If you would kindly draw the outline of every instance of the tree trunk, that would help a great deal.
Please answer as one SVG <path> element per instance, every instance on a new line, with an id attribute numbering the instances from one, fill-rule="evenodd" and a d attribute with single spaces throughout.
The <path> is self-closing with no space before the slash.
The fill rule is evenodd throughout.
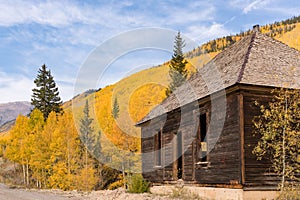
<path id="1" fill-rule="evenodd" d="M 125 172 L 125 164 L 124 159 L 123 157 L 122 166 L 122 171 L 123 179 L 124 187 L 126 190 L 126 185 Z"/>
<path id="2" fill-rule="evenodd" d="M 46 174 L 43 168 L 42 167 L 41 174 L 40 187 L 41 188 L 43 187 L 42 183 L 43 185 L 43 180 L 47 179 L 46 178 Z"/>
<path id="3" fill-rule="evenodd" d="M 71 172 L 70 167 L 70 149 L 69 145 L 70 147 L 69 140 L 68 138 L 67 141 L 67 168 L 68 174 L 69 176 Z"/>
<path id="4" fill-rule="evenodd" d="M 88 154 L 87 149 L 87 145 L 86 143 L 85 152 L 85 189 L 87 192 L 87 182 L 88 174 L 87 176 L 88 169 L 88 165 L 87 167 L 88 162 L 87 164 Z"/>
<path id="5" fill-rule="evenodd" d="M 29 164 L 27 159 L 26 170 L 26 185 L 28 188 L 29 184 Z"/>
<path id="6" fill-rule="evenodd" d="M 25 164 L 22 164 L 23 180 L 24 185 L 26 185 L 26 175 Z"/>
<path id="7" fill-rule="evenodd" d="M 284 161 L 286 161 L 285 144 L 286 127 L 287 119 L 286 121 L 287 109 L 287 99 L 285 99 L 285 114 L 284 116 L 285 120 L 285 124 L 283 128 L 282 149 L 282 173 L 281 188 L 280 192 L 282 193 L 284 189 L 285 179 L 286 162 Z"/>

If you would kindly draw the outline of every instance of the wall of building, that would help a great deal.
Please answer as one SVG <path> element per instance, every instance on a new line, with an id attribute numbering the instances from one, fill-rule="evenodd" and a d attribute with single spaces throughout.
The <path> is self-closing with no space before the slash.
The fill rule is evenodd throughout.
<path id="1" fill-rule="evenodd" d="M 195 173 L 196 171 L 195 179 L 197 183 L 204 184 L 225 184 L 234 186 L 241 183 L 241 179 L 240 177 L 241 173 L 240 144 L 239 121 L 238 93 L 232 93 L 227 95 L 226 101 L 226 112 L 224 124 L 213 131 L 209 129 L 208 136 L 208 145 L 215 142 L 215 146 L 211 146 L 213 149 L 209 152 L 208 157 L 208 165 L 195 165 L 196 168 Z M 210 114 L 210 124 L 215 123 L 221 119 L 222 115 L 220 114 Z M 222 104 L 216 102 L 211 109 L 210 113 L 214 112 L 217 113 L 223 108 L 219 108 Z"/>
<path id="2" fill-rule="evenodd" d="M 264 88 L 262 86 L 261 90 L 243 90 L 244 116 L 244 146 L 245 168 L 245 189 L 257 188 L 266 189 L 273 189 L 277 188 L 279 181 L 279 177 L 272 172 L 270 160 L 264 159 L 258 161 L 256 156 L 252 153 L 253 149 L 257 144 L 260 136 L 254 134 L 254 129 L 252 119 L 256 116 L 260 115 L 260 110 L 259 106 L 255 105 L 255 101 L 256 101 L 263 105 L 267 105 L 271 101 L 272 97 L 270 93 L 270 89 Z"/>
<path id="3" fill-rule="evenodd" d="M 222 108 L 217 106 L 222 106 L 222 103 L 218 103 L 219 99 L 215 99 L 212 107 L 211 101 L 200 102 L 200 104 L 195 103 L 183 108 L 175 110 L 168 114 L 166 121 L 159 119 L 153 120 L 149 123 L 142 126 L 142 137 L 143 167 L 144 177 L 153 183 L 168 183 L 177 180 L 176 171 L 173 166 L 176 165 L 176 154 L 175 150 L 177 133 L 181 132 L 183 139 L 183 147 L 184 151 L 183 158 L 183 175 L 182 179 L 187 182 L 192 182 L 196 184 L 224 184 L 235 187 L 241 183 L 241 164 L 240 153 L 241 145 L 239 129 L 239 107 L 237 106 L 239 99 L 238 93 L 234 92 L 226 96 L 226 107 L 225 120 L 224 124 L 219 125 L 212 130 L 210 125 L 214 122 L 222 120 L 223 115 L 219 113 Z M 199 115 L 206 112 L 207 113 L 208 123 L 208 145 L 211 150 L 208 156 L 208 164 L 199 163 L 196 156 L 197 152 L 196 136 L 199 123 Z M 154 136 L 162 129 L 163 146 L 162 155 L 162 166 L 155 166 L 155 156 L 153 152 L 155 147 L 154 140 Z M 225 100 L 220 97 L 220 101 Z"/>

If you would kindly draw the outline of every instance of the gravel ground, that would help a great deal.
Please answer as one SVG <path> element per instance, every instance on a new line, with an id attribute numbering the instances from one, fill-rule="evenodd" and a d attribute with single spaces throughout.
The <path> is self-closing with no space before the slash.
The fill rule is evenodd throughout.
<path id="1" fill-rule="evenodd" d="M 36 190 L 16 189 L 12 189 L 6 186 L 7 185 L 0 184 L 0 200 L 68 200 L 125 200 L 170 200 L 170 199 L 174 200 L 175 199 L 170 197 L 164 196 L 160 196 L 146 193 L 142 194 L 134 194 L 126 193 L 124 189 L 121 188 L 113 191 L 109 190 L 98 191 L 94 191 L 90 193 L 80 193 L 75 191 L 65 192 L 58 190 Z"/>
<path id="2" fill-rule="evenodd" d="M 30 190 L 20 189 L 11 189 L 8 187 L 2 184 L 0 184 L 0 200 L 45 200 L 61 200 L 68 199 L 68 197 L 64 195 L 60 194 L 56 194 L 55 192 L 47 191 Z"/>

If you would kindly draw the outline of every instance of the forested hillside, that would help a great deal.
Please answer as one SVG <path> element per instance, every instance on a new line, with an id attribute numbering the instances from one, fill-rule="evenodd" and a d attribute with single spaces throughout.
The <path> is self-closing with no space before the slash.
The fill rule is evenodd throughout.
<path id="1" fill-rule="evenodd" d="M 168 62 L 158 66 L 141 71 L 126 78 L 95 93 L 94 105 L 95 115 L 99 124 L 103 134 L 107 134 L 107 137 L 115 144 L 124 144 L 122 138 L 129 139 L 130 143 L 129 148 L 132 150 L 139 150 L 140 148 L 139 138 L 140 130 L 134 126 L 136 122 L 144 117 L 151 109 L 165 99 L 165 90 L 169 82 L 168 67 Z M 187 59 L 189 63 L 187 67 L 190 73 L 190 74 L 205 64 L 225 48 L 239 40 L 243 37 L 250 34 L 251 30 L 237 34 L 233 36 L 228 36 L 213 40 L 186 54 Z M 294 17 L 294 18 L 280 22 L 276 22 L 272 24 L 265 25 L 260 27 L 260 31 L 297 49 L 300 50 L 300 17 Z M 111 115 L 112 109 L 112 103 L 115 98 L 117 98 L 120 105 L 120 115 L 118 119 L 113 119 Z"/>
<path id="2" fill-rule="evenodd" d="M 18 183 L 33 187 L 89 190 L 97 188 L 113 188 L 124 185 L 124 173 L 139 172 L 141 168 L 140 157 L 140 129 L 135 127 L 135 123 L 140 120 L 154 107 L 165 99 L 165 90 L 169 83 L 168 62 L 161 65 L 144 70 L 129 76 L 114 84 L 98 90 L 91 90 L 75 97 L 72 101 L 66 102 L 63 106 L 65 114 L 57 116 L 52 113 L 45 122 L 40 112 L 33 112 L 30 117 L 19 116 L 15 125 L 5 137 L 0 138 L 0 153 L 4 158 L 19 164 L 14 173 L 6 166 L 7 172 L 11 172 L 9 176 L 3 170 L 0 176 L 7 181 L 18 182 L 13 180 L 19 177 L 11 177 L 13 173 L 22 176 Z M 187 68 L 190 75 L 205 64 L 225 48 L 233 44 L 252 32 L 250 30 L 245 32 L 213 40 L 185 54 L 188 62 Z M 300 51 L 300 16 L 291 19 L 259 27 L 261 32 L 277 39 Z M 84 155 L 84 151 L 82 137 L 79 133 L 79 125 L 83 115 L 83 109 L 87 99 L 91 110 L 90 116 L 94 119 L 92 125 L 94 133 L 88 146 L 89 156 Z M 112 111 L 115 106 L 117 101 L 117 115 Z"/>

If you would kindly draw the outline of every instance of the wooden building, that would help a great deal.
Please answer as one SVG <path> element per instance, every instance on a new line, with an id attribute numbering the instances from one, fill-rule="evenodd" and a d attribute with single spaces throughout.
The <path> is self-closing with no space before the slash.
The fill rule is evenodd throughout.
<path id="1" fill-rule="evenodd" d="M 257 101 L 266 104 L 272 98 L 270 91 L 275 87 L 282 87 L 299 88 L 300 66 L 300 52 L 280 42 L 255 31 L 253 33 L 221 52 L 195 74 L 182 86 L 155 108 L 143 119 L 136 125 L 141 127 L 142 137 L 142 162 L 143 176 L 155 185 L 170 184 L 176 183 L 178 179 L 182 179 L 186 185 L 237 188 L 245 190 L 261 190 L 276 189 L 279 179 L 272 171 L 268 160 L 257 161 L 256 156 L 251 153 L 258 139 L 253 133 L 253 117 L 259 114 L 259 108 L 253 103 Z"/>

